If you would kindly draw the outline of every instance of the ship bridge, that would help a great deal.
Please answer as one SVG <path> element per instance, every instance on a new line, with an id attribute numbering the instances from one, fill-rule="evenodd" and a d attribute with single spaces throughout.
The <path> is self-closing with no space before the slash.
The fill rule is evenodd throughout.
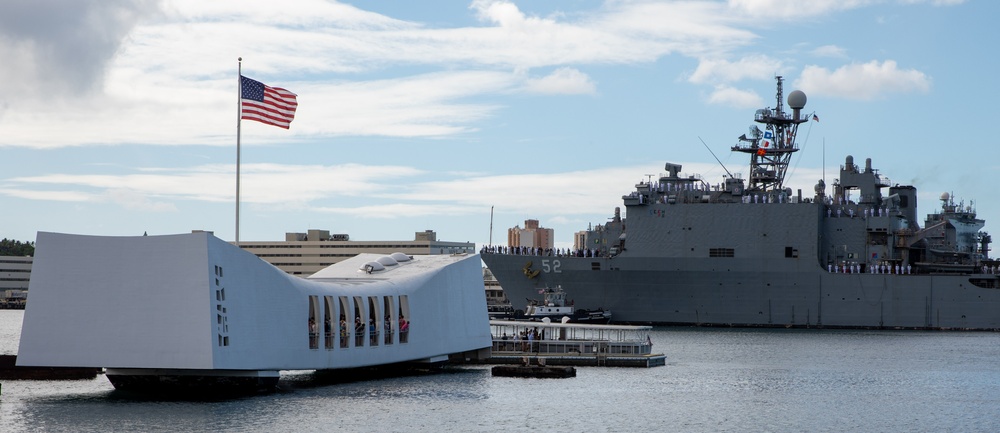
<path id="1" fill-rule="evenodd" d="M 848 155 L 845 160 L 845 164 L 840 169 L 840 173 L 839 184 L 835 184 L 835 197 L 847 198 L 850 191 L 856 189 L 860 191 L 859 204 L 878 205 L 882 202 L 881 188 L 890 187 L 891 184 L 889 179 L 880 175 L 877 170 L 872 168 L 872 164 L 871 158 L 866 158 L 864 171 L 859 170 L 858 166 L 854 164 L 853 156 Z"/>

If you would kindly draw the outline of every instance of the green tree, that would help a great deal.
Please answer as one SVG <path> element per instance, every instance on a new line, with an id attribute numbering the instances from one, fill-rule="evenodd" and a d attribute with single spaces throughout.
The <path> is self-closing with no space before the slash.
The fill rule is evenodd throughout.
<path id="1" fill-rule="evenodd" d="M 11 240 L 4 238 L 0 243 L 0 256 L 34 256 L 34 242 L 23 242 L 15 240 Z"/>

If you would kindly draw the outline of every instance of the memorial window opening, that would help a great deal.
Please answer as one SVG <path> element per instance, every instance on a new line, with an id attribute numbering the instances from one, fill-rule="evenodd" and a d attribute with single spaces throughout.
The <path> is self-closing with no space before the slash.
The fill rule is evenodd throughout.
<path id="1" fill-rule="evenodd" d="M 319 333 L 318 323 L 319 309 L 318 296 L 308 296 L 308 343 L 310 349 L 318 349 Z"/>
<path id="2" fill-rule="evenodd" d="M 323 300 L 324 310 L 323 333 L 324 347 L 329 350 L 334 348 L 334 319 L 336 310 L 333 296 L 324 296 Z"/>
<path id="3" fill-rule="evenodd" d="M 393 342 L 395 319 L 392 314 L 395 310 L 392 296 L 387 296 L 383 298 L 383 311 L 385 312 L 383 328 L 384 336 L 384 342 L 387 346 L 393 344 Z"/>
<path id="4" fill-rule="evenodd" d="M 378 296 L 368 296 L 368 324 L 369 346 L 374 347 L 379 346 L 380 336 L 380 330 L 382 327 L 379 319 L 381 316 L 379 309 L 380 305 Z"/>
<path id="5" fill-rule="evenodd" d="M 353 297 L 354 321 L 354 333 L 355 347 L 364 347 L 366 325 L 366 319 L 364 315 L 364 301 L 362 297 Z"/>
<path id="6" fill-rule="evenodd" d="M 348 317 L 348 298 L 345 296 L 338 297 L 339 313 L 339 324 L 338 329 L 341 348 L 349 348 L 350 326 L 350 317 Z"/>
<path id="7" fill-rule="evenodd" d="M 410 328 L 410 312 L 407 295 L 402 295 L 399 298 L 398 321 L 399 343 L 408 343 L 408 335 Z"/>

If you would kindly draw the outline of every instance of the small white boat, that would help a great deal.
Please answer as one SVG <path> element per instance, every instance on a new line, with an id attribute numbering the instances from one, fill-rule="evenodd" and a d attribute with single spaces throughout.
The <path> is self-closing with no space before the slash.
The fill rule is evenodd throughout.
<path id="1" fill-rule="evenodd" d="M 494 319 L 502 319 L 540 321 L 546 318 L 553 322 L 574 323 L 605 324 L 609 323 L 612 317 L 611 311 L 602 308 L 592 309 L 576 309 L 573 301 L 567 299 L 567 295 L 560 285 L 555 288 L 547 288 L 539 289 L 539 294 L 543 295 L 543 301 L 529 299 L 525 310 L 518 310 L 505 317 L 490 317 Z"/>
<path id="2" fill-rule="evenodd" d="M 524 363 L 525 358 L 537 358 L 547 365 L 635 366 L 644 367 L 665 365 L 665 354 L 652 352 L 653 345 L 650 336 L 651 326 L 605 325 L 551 322 L 547 319 L 539 322 L 491 320 L 490 325 L 493 338 L 492 355 L 489 362 L 503 364 L 515 364 Z"/>

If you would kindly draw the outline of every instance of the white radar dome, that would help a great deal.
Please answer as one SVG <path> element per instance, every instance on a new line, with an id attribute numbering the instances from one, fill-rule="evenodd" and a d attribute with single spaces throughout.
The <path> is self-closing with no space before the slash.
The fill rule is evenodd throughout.
<path id="1" fill-rule="evenodd" d="M 799 109 L 803 108 L 806 104 L 807 100 L 806 94 L 799 90 L 795 90 L 790 93 L 789 94 L 787 99 L 789 107 L 793 109 Z"/>

